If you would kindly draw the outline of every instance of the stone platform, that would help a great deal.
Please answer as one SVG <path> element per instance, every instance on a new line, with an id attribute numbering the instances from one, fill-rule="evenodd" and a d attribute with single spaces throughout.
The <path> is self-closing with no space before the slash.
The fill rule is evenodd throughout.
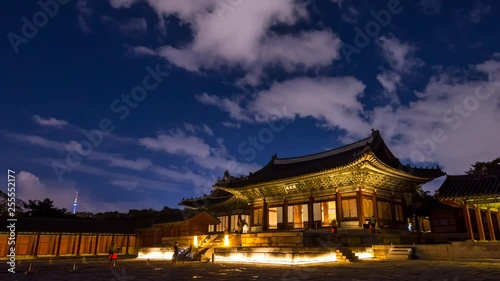
<path id="1" fill-rule="evenodd" d="M 0 280 L 75 281 L 93 280 L 100 281 L 185 280 L 229 280 L 233 281 L 262 280 L 329 280 L 363 281 L 388 280 L 429 281 L 445 281 L 500 280 L 500 263 L 473 262 L 429 261 L 422 260 L 408 261 L 386 261 L 372 260 L 364 262 L 343 264 L 335 263 L 329 263 L 314 265 L 272 265 L 228 263 L 181 263 L 174 265 L 166 261 L 153 261 L 147 266 L 145 260 L 119 260 L 115 268 L 111 267 L 109 263 L 103 260 L 90 262 L 85 266 L 79 266 L 78 272 L 70 273 L 73 263 L 66 261 L 58 261 L 51 267 L 40 261 L 35 263 L 36 275 L 25 276 L 24 272 L 27 268 L 27 263 L 18 268 L 16 274 L 7 273 L 7 267 L 4 263 L 0 265 Z"/>

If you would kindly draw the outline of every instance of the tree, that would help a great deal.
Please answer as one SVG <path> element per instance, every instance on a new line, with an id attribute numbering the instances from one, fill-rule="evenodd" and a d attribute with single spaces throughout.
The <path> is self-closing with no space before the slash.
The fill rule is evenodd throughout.
<path id="1" fill-rule="evenodd" d="M 471 165 L 471 167 L 467 172 L 466 170 L 466 174 L 471 175 L 479 176 L 492 175 L 500 175 L 500 157 L 488 162 L 476 162 L 475 164 Z"/>
<path id="2" fill-rule="evenodd" d="M 47 198 L 42 201 L 36 200 L 28 200 L 28 204 L 24 203 L 25 215 L 31 217 L 38 217 L 59 218 L 69 217 L 73 215 L 69 213 L 64 208 L 60 209 L 53 206 L 53 201 Z"/>
<path id="3" fill-rule="evenodd" d="M 15 217 L 18 217 L 23 214 L 24 210 L 23 205 L 24 207 L 24 201 L 21 200 L 17 198 L 13 201 L 15 201 L 15 203 L 13 207 L 11 203 L 10 205 L 8 204 L 13 202 L 9 200 L 8 194 L 5 193 L 0 190 L 0 217 L 5 217 L 9 216 L 12 211 L 14 211 Z"/>

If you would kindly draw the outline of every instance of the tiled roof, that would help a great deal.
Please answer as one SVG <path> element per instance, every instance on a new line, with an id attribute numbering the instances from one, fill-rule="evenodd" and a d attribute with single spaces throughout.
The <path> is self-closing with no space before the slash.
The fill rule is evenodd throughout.
<path id="1" fill-rule="evenodd" d="M 369 151 L 373 152 L 378 159 L 387 165 L 393 168 L 415 176 L 432 179 L 445 175 L 439 168 L 434 168 L 426 169 L 410 167 L 402 164 L 392 153 L 387 146 L 378 131 L 375 129 L 369 137 L 345 146 L 335 149 L 315 154 L 305 156 L 290 158 L 277 158 L 275 155 L 270 162 L 260 170 L 245 177 L 238 178 L 225 176 L 223 179 L 218 181 L 217 185 L 222 187 L 235 188 L 301 175 L 317 172 L 342 166 L 351 163 Z"/>
<path id="2" fill-rule="evenodd" d="M 103 233 L 126 234 L 134 234 L 134 223 L 130 221 L 120 221 L 116 220 L 101 221 L 90 219 L 63 219 L 41 218 L 18 218 L 16 223 L 15 221 L 16 232 L 51 232 L 60 233 L 58 232 L 67 233 Z M 1 219 L 0 226 L 1 231 L 8 231 L 7 226 L 12 222 L 8 222 L 7 219 Z"/>
<path id="3" fill-rule="evenodd" d="M 194 198 L 184 199 L 178 204 L 184 206 L 191 208 L 195 208 L 197 209 L 204 208 L 225 202 L 233 197 L 234 196 L 230 193 L 223 190 L 218 189 L 214 189 L 209 195 L 207 195 L 200 197 Z"/>
<path id="4" fill-rule="evenodd" d="M 483 197 L 500 196 L 500 176 L 496 175 L 480 176 L 482 177 L 467 175 L 460 176 L 448 176 L 437 192 L 439 198 L 443 199 L 460 198 L 476 198 Z"/>

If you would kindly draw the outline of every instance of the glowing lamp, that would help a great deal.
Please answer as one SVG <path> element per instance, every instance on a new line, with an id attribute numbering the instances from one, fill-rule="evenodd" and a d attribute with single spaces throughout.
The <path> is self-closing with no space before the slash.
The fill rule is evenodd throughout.
<path id="1" fill-rule="evenodd" d="M 229 245 L 229 235 L 224 235 L 224 246 L 228 247 Z"/>
<path id="2" fill-rule="evenodd" d="M 198 237 L 196 236 L 194 236 L 194 240 L 193 243 L 194 247 L 197 247 L 198 245 Z"/>

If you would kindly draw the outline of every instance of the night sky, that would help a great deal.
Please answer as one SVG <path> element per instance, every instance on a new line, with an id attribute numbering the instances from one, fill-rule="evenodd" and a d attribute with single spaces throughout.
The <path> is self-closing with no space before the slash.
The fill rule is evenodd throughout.
<path id="1" fill-rule="evenodd" d="M 420 166 L 440 166 L 447 174 L 462 174 L 475 161 L 488 161 L 500 156 L 500 38 L 499 33 L 500 1 L 392 0 L 388 1 L 196 0 L 52 0 L 30 1 L 4 0 L 1 5 L 0 129 L 1 170 L 14 169 L 17 173 L 17 197 L 25 200 L 51 198 L 58 207 L 71 209 L 75 191 L 79 192 L 79 211 L 126 211 L 130 209 L 176 207 L 183 197 L 195 197 L 210 192 L 212 184 L 227 170 L 233 175 L 245 175 L 266 165 L 275 153 L 280 157 L 300 156 L 331 149 L 368 136 L 372 128 L 379 130 L 393 152 L 404 163 Z M 441 184 L 439 179 L 424 188 L 432 191 Z"/>

